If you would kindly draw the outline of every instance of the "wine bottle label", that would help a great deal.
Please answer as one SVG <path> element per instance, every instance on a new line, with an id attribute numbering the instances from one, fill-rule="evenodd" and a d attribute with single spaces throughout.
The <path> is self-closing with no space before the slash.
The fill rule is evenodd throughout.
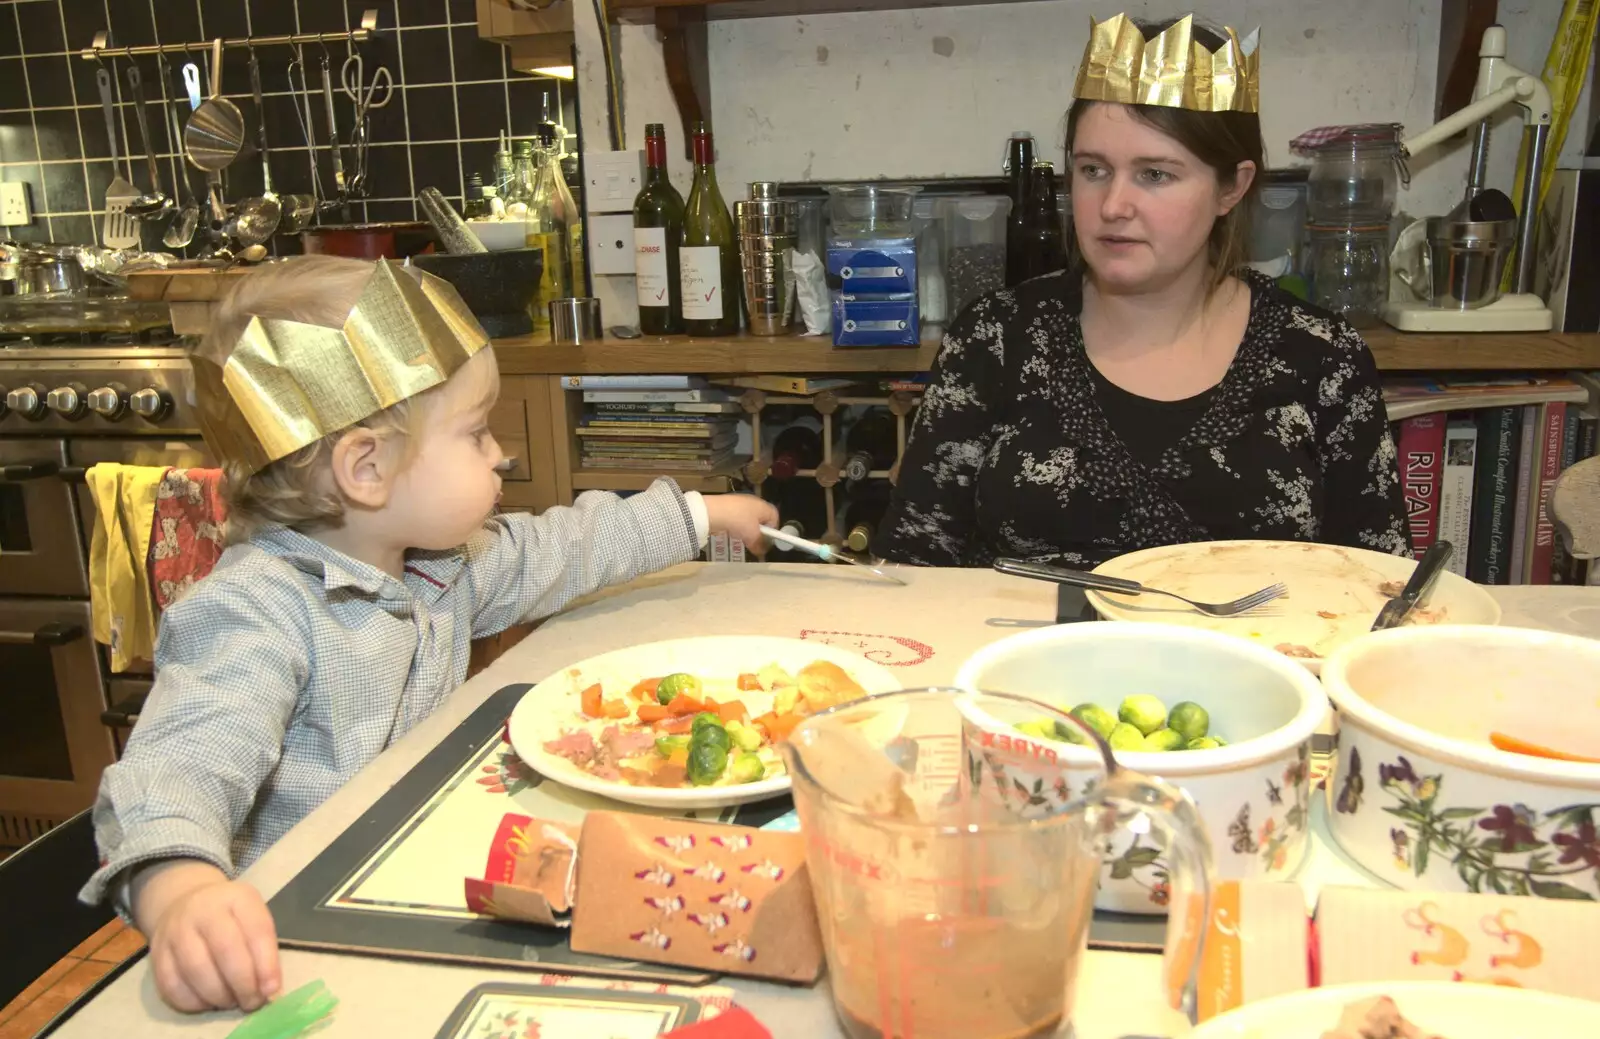
<path id="1" fill-rule="evenodd" d="M 635 227 L 634 232 L 636 259 L 637 299 L 639 307 L 666 308 L 670 306 L 670 290 L 668 278 L 668 259 L 665 228 Z"/>
<path id="2" fill-rule="evenodd" d="M 717 246 L 680 247 L 680 282 L 683 304 L 683 317 L 690 320 L 720 320 L 724 314 L 723 299 L 725 288 L 722 284 L 721 267 L 721 248 Z"/>

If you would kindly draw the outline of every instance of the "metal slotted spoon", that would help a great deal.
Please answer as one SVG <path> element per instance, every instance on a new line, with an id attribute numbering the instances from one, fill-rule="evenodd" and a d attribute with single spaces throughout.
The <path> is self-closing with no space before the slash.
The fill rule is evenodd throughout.
<path id="1" fill-rule="evenodd" d="M 137 247 L 141 241 L 139 226 L 133 215 L 128 212 L 129 205 L 140 199 L 140 192 L 117 168 L 119 160 L 119 138 L 112 91 L 112 77 L 109 69 L 102 65 L 95 73 L 107 128 L 114 178 L 107 188 L 101 239 L 102 245 L 109 249 L 124 249 Z"/>
<path id="2" fill-rule="evenodd" d="M 1230 617 L 1252 612 L 1288 594 L 1286 584 L 1276 583 L 1226 603 L 1209 603 L 1196 601 L 1175 593 L 1149 587 L 1134 581 L 1044 564 L 1002 558 L 994 561 L 993 567 L 996 571 L 1010 575 L 1042 580 L 1116 594 L 1131 595 L 1151 594 L 1171 597 L 1186 603 L 1198 611 L 1214 617 Z"/>

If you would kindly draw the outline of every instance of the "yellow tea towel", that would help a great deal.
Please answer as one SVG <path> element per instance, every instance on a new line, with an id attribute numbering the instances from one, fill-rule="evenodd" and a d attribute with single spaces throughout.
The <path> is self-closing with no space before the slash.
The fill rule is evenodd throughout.
<path id="1" fill-rule="evenodd" d="M 155 639 L 155 611 L 147 564 L 158 489 L 168 467 L 122 465 L 118 463 L 102 463 L 89 468 L 85 477 L 96 509 L 90 556 L 90 586 L 93 629 L 96 640 L 110 647 L 112 671 L 125 671 L 135 661 L 152 659 Z"/>

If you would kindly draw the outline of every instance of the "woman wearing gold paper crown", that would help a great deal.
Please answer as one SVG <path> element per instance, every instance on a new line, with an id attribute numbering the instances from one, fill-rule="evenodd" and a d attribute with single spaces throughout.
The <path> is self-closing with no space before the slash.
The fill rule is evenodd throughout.
<path id="1" fill-rule="evenodd" d="M 233 877 L 396 739 L 430 714 L 466 677 L 470 640 L 555 611 L 579 596 L 695 557 L 711 532 L 726 531 L 759 546 L 758 524 L 777 521 L 771 505 L 746 495 L 702 499 L 666 480 L 627 500 L 595 492 L 541 514 L 492 515 L 500 493 L 502 453 L 486 423 L 500 384 L 488 338 L 449 283 L 383 263 L 310 256 L 256 272 L 225 303 L 193 363 L 206 440 L 226 464 L 230 545 L 211 574 L 165 613 L 155 654 L 157 680 L 122 760 L 105 771 L 93 817 L 103 862 L 82 893 L 90 901 L 111 897 L 149 938 L 154 976 L 162 998 L 179 1010 L 259 1006 L 281 986 L 273 922 L 258 892 Z"/>
<path id="2" fill-rule="evenodd" d="M 1005 556 L 1089 567 L 1119 553 L 1162 544 L 1240 538 L 1322 541 L 1403 554 L 1409 548 L 1395 450 L 1389 434 L 1374 360 L 1358 334 L 1345 322 L 1278 289 L 1271 280 L 1242 269 L 1249 197 L 1263 163 L 1255 40 L 1196 27 L 1191 17 L 1151 26 L 1119 16 L 1094 24 L 1066 124 L 1073 213 L 1080 263 L 979 299 L 955 319 L 946 336 L 901 466 L 893 502 L 873 548 L 887 558 L 932 565 L 983 565 Z"/>

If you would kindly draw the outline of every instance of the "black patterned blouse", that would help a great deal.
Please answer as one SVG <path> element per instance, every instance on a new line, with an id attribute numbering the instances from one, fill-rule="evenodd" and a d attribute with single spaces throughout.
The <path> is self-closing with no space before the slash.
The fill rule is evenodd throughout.
<path id="1" fill-rule="evenodd" d="M 872 549 L 887 559 L 917 564 L 983 566 L 1002 556 L 1090 567 L 1120 553 L 1166 544 L 1239 538 L 1326 542 L 1403 555 L 1410 547 L 1397 465 L 1374 358 L 1349 324 L 1284 292 L 1263 276 L 1246 273 L 1252 296 L 1248 326 L 1235 358 L 1220 383 L 1196 398 L 1167 404 L 1134 398 L 1098 376 L 1085 351 L 1080 324 L 1081 282 L 1063 272 L 982 297 L 962 312 L 948 329 L 907 446 L 893 500 Z M 1130 421 L 1171 424 L 1163 439 L 1146 428 L 1119 437 Z"/>

